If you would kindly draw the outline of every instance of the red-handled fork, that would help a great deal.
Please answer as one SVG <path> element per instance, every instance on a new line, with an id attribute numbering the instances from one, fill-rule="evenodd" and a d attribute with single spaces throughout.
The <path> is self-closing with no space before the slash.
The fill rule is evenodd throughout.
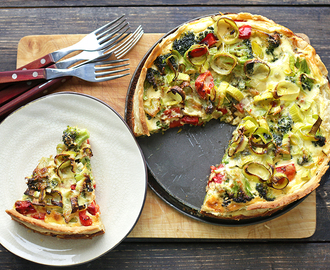
<path id="1" fill-rule="evenodd" d="M 117 33 L 116 37 L 111 44 L 107 47 L 97 51 L 84 51 L 74 56 L 64 60 L 57 62 L 53 65 L 49 66 L 49 68 L 68 68 L 81 62 L 84 61 L 84 63 L 94 61 L 100 61 L 105 60 L 109 58 L 112 53 L 118 59 L 122 57 L 129 52 L 143 35 L 143 30 L 140 25 L 132 34 L 126 33 L 129 27 L 126 27 Z M 15 83 L 9 83 L 10 86 L 4 87 L 0 92 L 0 106 L 4 104 L 10 100 L 39 84 L 43 83 L 43 81 L 36 80 L 32 81 Z M 6 86 L 6 84 L 0 84 L 0 90 L 2 86 Z"/>
<path id="2" fill-rule="evenodd" d="M 52 52 L 21 67 L 18 69 L 33 69 L 37 68 L 46 67 L 55 63 L 70 53 L 76 51 L 91 51 L 100 50 L 107 47 L 116 40 L 116 35 L 123 29 L 128 26 L 128 22 L 125 23 L 126 19 L 122 18 L 126 15 L 123 15 L 118 18 L 106 24 L 92 32 L 75 44 L 71 46 Z"/>
<path id="3" fill-rule="evenodd" d="M 44 95 L 48 93 L 66 81 L 70 80 L 72 77 L 65 77 L 63 78 L 58 78 L 44 82 L 37 80 L 33 81 L 34 85 L 30 85 L 31 81 L 25 82 L 16 83 L 16 90 L 12 85 L 4 90 L 0 91 L 0 121 L 10 113 L 18 108 L 23 105 L 24 105 L 32 100 Z M 127 35 L 121 45 L 117 46 L 119 40 L 117 40 L 115 49 L 109 50 L 118 58 L 122 57 L 131 50 L 142 36 L 144 31 L 140 25 L 131 36 L 126 39 Z M 95 60 L 100 61 L 100 58 L 94 59 Z M 55 66 L 49 66 L 52 67 L 57 67 Z"/>
<path id="4" fill-rule="evenodd" d="M 75 68 L 65 69 L 46 68 L 42 69 L 38 69 L 20 70 L 0 72 L 0 83 L 1 83 L 37 80 L 44 79 L 49 80 L 61 77 L 73 76 L 91 82 L 99 82 L 104 81 L 110 78 L 101 76 L 109 75 L 121 71 L 125 71 L 129 69 L 127 69 L 102 72 L 103 70 L 107 70 L 119 67 L 127 66 L 129 64 L 116 65 L 101 67 L 101 65 L 114 64 L 128 60 L 129 59 L 117 60 L 105 62 L 100 62 L 85 64 Z"/>

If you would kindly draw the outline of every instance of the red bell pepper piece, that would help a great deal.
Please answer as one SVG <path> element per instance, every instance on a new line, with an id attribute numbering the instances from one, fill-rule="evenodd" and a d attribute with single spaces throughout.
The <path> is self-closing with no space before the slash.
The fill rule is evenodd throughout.
<path id="1" fill-rule="evenodd" d="M 31 217 L 36 219 L 43 220 L 45 219 L 46 213 L 34 213 L 36 214 L 32 214 Z"/>
<path id="2" fill-rule="evenodd" d="M 296 174 L 296 169 L 294 164 L 292 163 L 289 164 L 281 166 L 275 168 L 277 172 L 281 172 L 285 174 L 288 177 L 289 181 L 293 180 Z"/>
<path id="3" fill-rule="evenodd" d="M 207 53 L 208 49 L 207 51 L 207 47 L 203 46 L 205 47 L 200 47 L 192 50 L 189 52 L 189 56 L 192 57 L 199 57 Z"/>
<path id="4" fill-rule="evenodd" d="M 86 210 L 81 211 L 79 213 L 79 217 L 80 221 L 83 226 L 88 226 L 92 225 L 92 219 L 87 215 L 86 214 Z"/>
<path id="5" fill-rule="evenodd" d="M 198 125 L 199 121 L 199 118 L 196 116 L 191 116 L 185 115 L 182 119 L 181 121 L 186 124 L 197 125 Z"/>
<path id="6" fill-rule="evenodd" d="M 210 71 L 208 69 L 207 71 L 203 73 L 198 76 L 195 82 L 195 86 L 198 93 L 203 99 L 206 99 L 207 95 L 209 95 L 214 87 L 214 82 L 213 77 Z"/>
<path id="7" fill-rule="evenodd" d="M 16 211 L 23 215 L 35 213 L 37 212 L 35 208 L 34 207 L 31 202 L 27 201 L 16 201 L 15 203 L 15 207 Z"/>
<path id="8" fill-rule="evenodd" d="M 200 40 L 200 44 L 205 44 L 209 47 L 210 47 L 216 43 L 218 41 L 216 37 L 213 33 L 210 33 L 206 35 L 204 39 L 203 38 L 201 42 Z"/>
<path id="9" fill-rule="evenodd" d="M 250 38 L 251 34 L 252 31 L 251 26 L 247 25 L 244 25 L 240 27 L 239 30 L 239 38 L 242 39 L 248 39 Z"/>
<path id="10" fill-rule="evenodd" d="M 95 214 L 99 212 L 99 205 L 96 204 L 94 200 L 87 208 L 87 211 L 92 215 L 97 215 Z"/>

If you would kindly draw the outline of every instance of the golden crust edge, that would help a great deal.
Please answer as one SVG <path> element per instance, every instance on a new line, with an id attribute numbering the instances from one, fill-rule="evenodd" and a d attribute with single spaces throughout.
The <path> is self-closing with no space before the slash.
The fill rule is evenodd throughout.
<path id="1" fill-rule="evenodd" d="M 14 209 L 6 210 L 6 213 L 11 216 L 13 220 L 26 227 L 34 231 L 44 235 L 48 235 L 55 236 L 59 238 L 72 239 L 80 239 L 91 238 L 95 236 L 103 234 L 105 232 L 103 224 L 102 225 L 101 221 L 99 225 L 94 225 L 83 227 L 68 227 L 63 225 L 49 224 L 44 222 L 44 221 L 25 216 L 19 213 Z"/>

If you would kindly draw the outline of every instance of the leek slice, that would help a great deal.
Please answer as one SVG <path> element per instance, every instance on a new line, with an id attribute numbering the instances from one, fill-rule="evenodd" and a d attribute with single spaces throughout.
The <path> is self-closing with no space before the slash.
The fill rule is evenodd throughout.
<path id="1" fill-rule="evenodd" d="M 315 100 L 307 100 L 309 99 L 305 100 L 304 101 L 299 103 L 300 108 L 302 111 L 306 111 L 310 109 L 309 108 L 313 105 L 314 101 Z"/>
<path id="2" fill-rule="evenodd" d="M 262 127 L 258 127 L 260 128 L 257 128 L 255 132 L 252 134 L 255 135 L 259 136 L 262 140 L 264 144 L 267 144 L 272 141 L 272 137 L 271 133 L 268 128 Z"/>
<path id="3" fill-rule="evenodd" d="M 264 102 L 265 100 L 265 102 L 272 101 L 274 98 L 273 94 L 271 94 L 273 93 L 268 91 L 266 92 L 265 92 L 259 95 L 256 95 L 254 98 L 254 102 L 256 103 L 260 102 Z"/>
<path id="4" fill-rule="evenodd" d="M 290 141 L 292 145 L 294 145 L 302 147 L 303 143 L 301 138 L 298 134 L 294 134 L 294 133 L 290 135 Z"/>
<path id="5" fill-rule="evenodd" d="M 226 88 L 226 93 L 227 93 L 235 99 L 240 102 L 244 97 L 244 94 L 237 88 L 231 85 L 228 85 L 227 90 Z"/>
<path id="6" fill-rule="evenodd" d="M 174 93 L 170 91 L 168 92 L 167 92 L 163 99 L 162 97 L 162 102 L 164 106 L 171 106 L 175 105 L 180 104 L 183 100 L 182 96 L 178 93 Z"/>
<path id="7" fill-rule="evenodd" d="M 251 79 L 255 79 L 263 81 L 263 80 L 267 79 L 269 75 L 271 70 L 268 64 L 267 63 L 257 59 L 253 59 L 245 62 L 244 67 L 244 71 L 247 77 Z"/>
<path id="8" fill-rule="evenodd" d="M 272 174 L 270 169 L 267 168 L 264 164 L 256 162 L 250 162 L 246 164 L 245 164 L 243 168 L 243 171 L 245 175 L 248 179 L 252 179 L 264 181 L 264 182 L 268 181 L 271 177 Z"/>
<path id="9" fill-rule="evenodd" d="M 144 111 L 149 115 L 152 117 L 155 117 L 156 115 L 160 110 L 160 98 L 158 97 L 159 98 L 154 98 L 148 99 L 148 100 L 144 102 Z"/>
<path id="10" fill-rule="evenodd" d="M 226 75 L 230 74 L 237 64 L 237 58 L 234 56 L 233 55 L 221 52 L 212 56 L 211 60 L 210 61 L 210 65 L 213 70 L 220 75 Z"/>
<path id="11" fill-rule="evenodd" d="M 280 100 L 287 101 L 294 101 L 298 97 L 300 92 L 300 88 L 295 84 L 291 82 L 287 81 L 282 81 L 278 83 L 273 94 L 275 98 L 279 98 Z"/>
<path id="12" fill-rule="evenodd" d="M 188 81 L 189 83 L 190 79 L 190 76 L 187 74 L 179 72 L 177 77 L 176 80 L 177 81 Z"/>
<path id="13" fill-rule="evenodd" d="M 305 140 L 312 141 L 316 141 L 315 136 L 309 133 L 311 130 L 313 126 L 311 125 L 305 125 L 303 126 L 299 129 L 299 133 L 300 132 L 302 138 Z"/>
<path id="14" fill-rule="evenodd" d="M 311 173 L 309 169 L 308 170 L 306 169 L 302 172 L 301 177 L 301 178 L 303 181 L 307 181 L 311 179 Z"/>
<path id="15" fill-rule="evenodd" d="M 248 117 L 245 117 L 239 127 L 244 129 L 244 134 L 249 136 L 250 135 L 255 132 L 255 131 L 258 127 L 258 124 L 255 119 L 250 116 L 246 116 Z"/>
<path id="16" fill-rule="evenodd" d="M 264 53 L 261 46 L 260 46 L 254 39 L 251 43 L 252 50 L 254 55 L 258 57 L 259 59 L 263 59 L 264 57 Z"/>
<path id="17" fill-rule="evenodd" d="M 217 21 L 216 26 L 216 32 L 219 39 L 226 44 L 232 44 L 236 42 L 239 36 L 239 30 L 237 25 L 234 20 L 231 19 L 226 17 L 222 17 Z"/>
<path id="18" fill-rule="evenodd" d="M 236 135 L 238 137 L 233 139 L 231 144 L 229 145 L 228 152 L 228 156 L 231 157 L 238 153 L 239 152 L 243 151 L 246 147 L 248 143 L 248 138 L 242 133 L 240 133 Z"/>
<path id="19" fill-rule="evenodd" d="M 275 172 L 271 180 L 271 185 L 274 189 L 281 190 L 285 188 L 288 185 L 289 181 L 288 177 L 283 173 L 281 172 Z"/>
<path id="20" fill-rule="evenodd" d="M 184 60 L 194 66 L 201 66 L 206 62 L 209 52 L 208 54 L 208 49 L 207 45 L 203 44 L 194 44 L 196 45 L 192 45 L 185 53 L 184 56 Z M 199 50 L 200 49 L 207 50 L 205 51 L 207 52 L 202 55 L 195 57 L 191 56 L 191 52 L 195 50 Z"/>
<path id="21" fill-rule="evenodd" d="M 289 112 L 293 121 L 296 122 L 302 122 L 304 120 L 304 116 L 301 111 L 299 107 L 298 107 L 296 103 L 295 103 L 290 107 Z"/>
<path id="22" fill-rule="evenodd" d="M 295 72 L 295 60 L 294 56 L 288 53 L 287 52 L 284 56 L 283 61 L 283 72 L 288 76 L 293 76 Z"/>

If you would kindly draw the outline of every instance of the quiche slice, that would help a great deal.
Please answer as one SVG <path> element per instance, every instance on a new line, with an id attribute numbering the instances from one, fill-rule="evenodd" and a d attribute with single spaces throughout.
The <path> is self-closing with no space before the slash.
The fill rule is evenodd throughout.
<path id="1" fill-rule="evenodd" d="M 240 219 L 268 215 L 305 196 L 317 187 L 322 176 L 328 169 L 330 140 L 330 91 L 326 68 L 312 46 L 288 29 L 262 16 L 247 13 L 227 14 L 220 14 L 204 17 L 184 24 L 171 34 L 165 37 L 154 48 L 146 60 L 140 74 L 133 97 L 132 113 L 130 117 L 131 128 L 136 136 L 149 136 L 156 132 L 163 132 L 170 128 L 186 125 L 204 125 L 213 118 L 237 126 L 223 158 L 219 157 L 219 164 L 212 166 L 205 197 L 201 210 L 203 214 L 226 219 Z"/>
<path id="2" fill-rule="evenodd" d="M 12 210 L 5 210 L 15 221 L 36 232 L 46 235 L 55 236 L 59 238 L 90 238 L 104 233 L 104 227 L 101 220 L 99 207 L 95 200 L 95 190 L 96 184 L 92 172 L 90 159 L 93 155 L 89 141 L 89 134 L 88 130 L 68 126 L 62 135 L 63 142 L 57 145 L 56 149 L 57 154 L 48 158 L 44 157 L 42 158 L 30 177 L 26 177 L 27 183 L 27 188 L 22 198 L 16 202 Z"/>

